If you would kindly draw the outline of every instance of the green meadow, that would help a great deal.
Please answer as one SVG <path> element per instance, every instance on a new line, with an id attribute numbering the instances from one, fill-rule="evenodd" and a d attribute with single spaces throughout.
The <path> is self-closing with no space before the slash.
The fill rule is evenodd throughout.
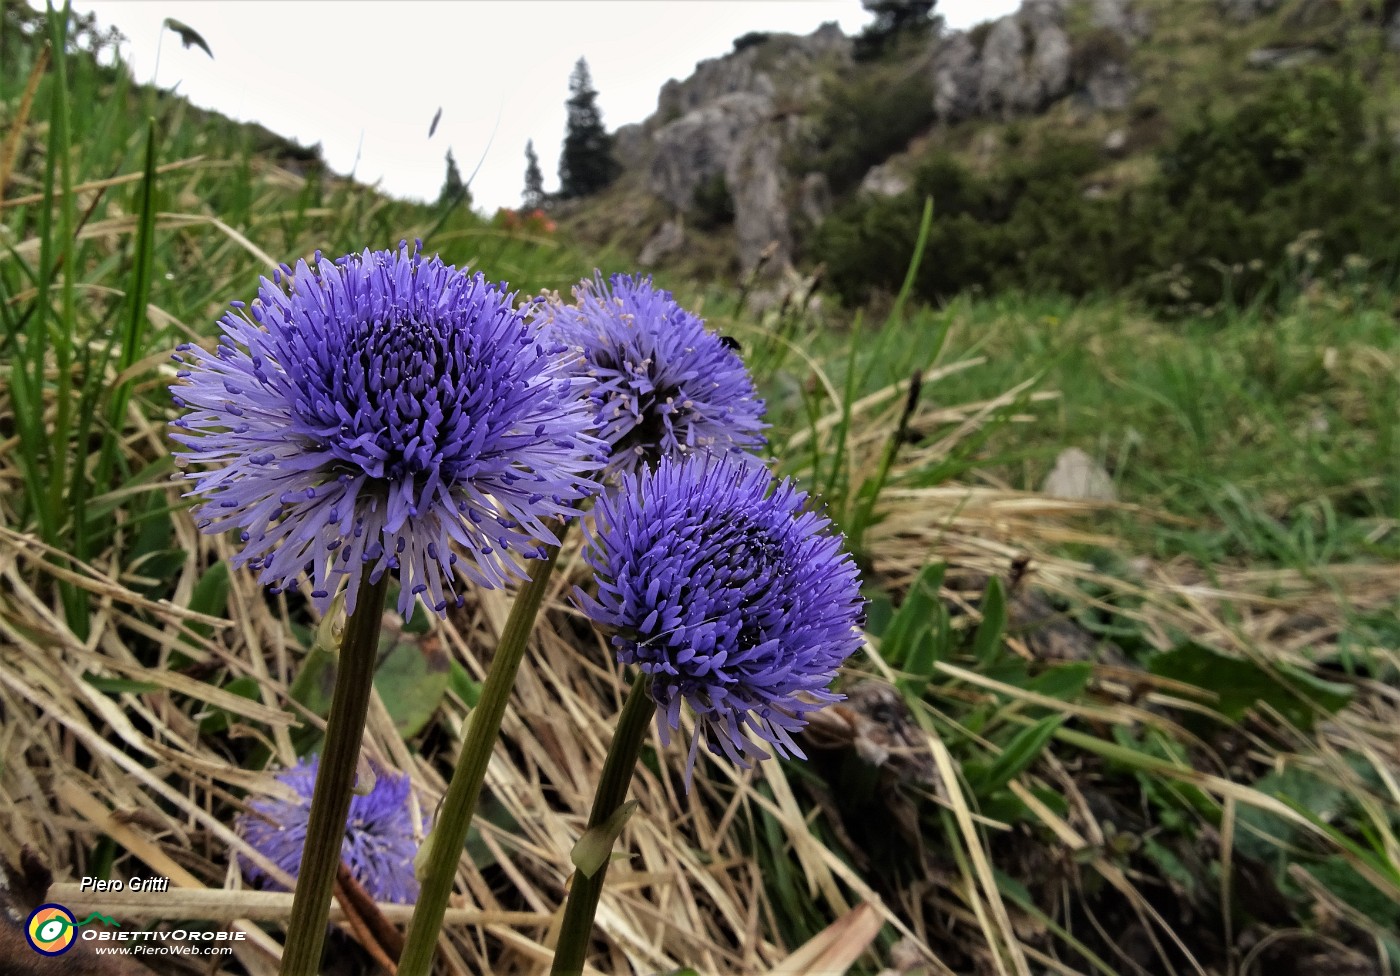
<path id="1" fill-rule="evenodd" d="M 920 304 L 912 286 L 936 213 L 926 209 L 902 292 L 858 308 L 803 283 L 762 313 L 744 300 L 754 282 L 656 278 L 740 347 L 768 403 L 772 465 L 811 490 L 846 534 L 866 581 L 868 643 L 840 679 L 849 701 L 822 711 L 801 741 L 811 760 L 764 762 L 748 772 L 706 757 L 683 793 L 684 742 L 647 749 L 632 788 L 640 807 L 620 839 L 589 960 L 599 972 L 1057 974 L 1400 974 L 1400 295 L 1393 281 L 1293 270 L 1277 301 L 1167 318 L 1129 300 L 1009 293 Z M 175 345 L 213 342 L 218 317 L 281 263 L 412 241 L 528 295 L 630 267 L 559 232 L 497 226 L 460 199 L 427 206 L 396 201 L 326 171 L 294 147 L 150 89 L 77 49 L 54 14 L 37 34 L 0 34 L 0 858 L 16 864 L 25 845 L 40 853 L 58 881 L 160 875 L 198 893 L 135 926 L 241 927 L 251 934 L 222 973 L 273 974 L 290 896 L 247 890 L 234 863 L 244 842 L 231 828 L 251 789 L 320 743 L 331 629 L 297 593 L 272 596 L 229 563 L 237 540 L 198 534 L 170 450 Z M 438 971 L 532 973 L 547 965 L 566 882 L 626 681 L 568 595 L 588 580 L 573 539 L 526 659 L 458 875 Z M 510 603 L 508 592 L 475 591 L 442 622 L 391 620 L 385 631 L 365 747 L 372 759 L 411 775 L 426 816 L 441 793 Z M 1117 501 L 1055 498 L 1037 490 L 1066 447 L 1080 447 L 1107 470 Z M 374 930 L 343 928 L 337 973 L 377 972 Z M 392 925 L 408 920 L 399 906 L 378 907 Z"/>

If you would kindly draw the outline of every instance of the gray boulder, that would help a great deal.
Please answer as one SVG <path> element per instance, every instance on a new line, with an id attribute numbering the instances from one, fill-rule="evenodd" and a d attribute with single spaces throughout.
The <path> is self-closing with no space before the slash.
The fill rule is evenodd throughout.
<path id="1" fill-rule="evenodd" d="M 1116 490 L 1111 475 L 1089 455 L 1081 449 L 1073 447 L 1064 450 L 1058 455 L 1053 469 L 1046 478 L 1041 489 L 1042 493 L 1058 498 L 1112 502 L 1117 500 Z"/>
<path id="2" fill-rule="evenodd" d="M 863 178 L 859 188 L 859 192 L 877 196 L 890 197 L 897 196 L 907 191 L 911 185 L 909 179 L 887 162 L 872 167 Z"/>
<path id="3" fill-rule="evenodd" d="M 638 258 L 639 265 L 645 268 L 654 266 L 666 257 L 680 250 L 685 244 L 683 223 L 678 219 L 665 222 L 645 244 Z"/>

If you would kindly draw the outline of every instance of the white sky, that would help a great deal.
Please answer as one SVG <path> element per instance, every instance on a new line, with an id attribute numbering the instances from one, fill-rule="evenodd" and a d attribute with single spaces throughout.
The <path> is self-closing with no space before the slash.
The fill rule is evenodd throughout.
<path id="1" fill-rule="evenodd" d="M 825 21 L 837 20 L 849 36 L 870 21 L 858 0 L 482 0 L 471 2 L 404 0 L 75 0 L 74 6 L 126 34 L 125 55 L 139 81 L 156 80 L 200 105 L 265 127 L 307 145 L 320 142 L 329 166 L 402 198 L 435 199 L 443 181 L 445 151 L 451 147 L 465 179 L 481 164 L 471 186 L 477 210 L 520 205 L 526 140 L 533 138 L 548 189 L 555 189 L 569 74 L 578 56 L 587 58 L 607 129 L 642 120 L 655 110 L 658 92 L 666 79 L 688 77 L 698 61 L 730 51 L 733 38 L 754 30 L 808 34 Z M 935 10 L 952 26 L 962 27 L 1015 10 L 1018 0 L 940 0 Z M 197 48 L 183 49 L 176 35 L 160 30 L 168 16 L 197 29 L 213 50 L 213 61 Z M 427 134 L 438 107 L 443 112 L 434 137 Z"/>

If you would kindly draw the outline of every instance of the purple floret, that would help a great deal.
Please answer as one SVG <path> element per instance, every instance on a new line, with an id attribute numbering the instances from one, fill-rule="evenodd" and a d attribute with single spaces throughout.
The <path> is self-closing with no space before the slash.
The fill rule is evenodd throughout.
<path id="1" fill-rule="evenodd" d="M 766 470 L 735 458 L 698 456 L 679 461 L 663 459 L 656 470 L 625 474 L 618 490 L 602 499 L 596 509 L 597 524 L 585 557 L 597 576 L 598 597 L 576 596 L 593 621 L 613 629 L 618 660 L 649 674 L 663 743 L 680 727 L 680 702 L 687 702 L 698 718 L 685 769 L 688 784 L 700 739 L 712 752 L 742 764 L 768 757 L 765 744 L 781 755 L 803 756 L 791 735 L 806 724 L 806 713 L 843 697 L 828 690 L 839 666 L 861 646 L 858 620 L 863 606 L 857 568 L 827 518 L 803 508 L 808 497 L 787 480 L 777 484 Z"/>
<path id="2" fill-rule="evenodd" d="M 410 778 L 376 771 L 376 782 L 368 794 L 352 796 L 340 857 L 354 878 L 375 900 L 397 903 L 415 902 L 419 888 L 413 868 L 419 830 L 410 809 Z M 237 831 L 246 841 L 295 879 L 299 868 L 306 837 L 311 798 L 319 761 L 314 756 L 277 775 L 276 779 L 299 794 L 297 800 L 255 799 L 249 805 L 251 812 L 238 818 Z M 248 880 L 268 888 L 282 888 L 255 864 L 243 866 Z"/>
<path id="3" fill-rule="evenodd" d="M 417 596 L 435 613 L 446 610 L 455 573 L 489 588 L 524 574 L 521 561 L 542 556 L 544 544 L 557 541 L 544 520 L 571 514 L 576 501 L 591 493 L 603 446 L 591 435 L 592 415 L 557 339 L 550 339 L 512 307 L 512 296 L 500 287 L 401 245 L 399 249 L 348 255 L 333 262 L 320 257 L 262 281 L 256 303 L 225 314 L 215 351 L 184 345 L 184 366 L 172 394 L 189 411 L 175 422 L 183 462 L 208 466 L 191 476 L 207 502 L 195 513 L 204 532 L 238 529 L 245 546 L 234 560 L 258 571 L 260 581 L 281 590 L 307 577 L 316 606 L 324 612 L 342 583 L 348 582 L 347 610 L 353 610 L 360 576 L 396 572 L 400 583 L 399 611 L 407 617 Z"/>
<path id="4" fill-rule="evenodd" d="M 662 457 L 677 457 L 698 451 L 743 453 L 762 446 L 763 405 L 740 357 L 718 336 L 708 331 L 701 319 L 677 305 L 670 292 L 654 287 L 651 278 L 615 274 L 605 283 L 600 275 L 575 287 L 575 306 L 547 302 L 540 312 L 551 321 L 552 334 L 571 348 L 580 373 L 589 379 L 587 393 L 597 412 L 596 425 L 612 452 L 607 471 L 612 476 L 656 465 Z"/>

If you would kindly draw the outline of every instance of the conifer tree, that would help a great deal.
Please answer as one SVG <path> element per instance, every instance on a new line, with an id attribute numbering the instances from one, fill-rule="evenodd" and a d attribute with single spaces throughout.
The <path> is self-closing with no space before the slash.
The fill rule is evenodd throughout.
<path id="1" fill-rule="evenodd" d="M 863 8 L 876 18 L 855 39 L 853 54 L 857 60 L 870 60 L 878 57 L 903 36 L 917 36 L 926 34 L 936 25 L 933 13 L 937 0 L 861 0 Z"/>
<path id="2" fill-rule="evenodd" d="M 586 60 L 580 57 L 570 77 L 570 96 L 567 102 L 567 127 L 560 162 L 560 196 L 566 199 L 588 195 L 603 189 L 615 179 L 621 169 L 612 155 L 612 137 L 605 131 Z"/>
<path id="3" fill-rule="evenodd" d="M 452 152 L 449 147 L 446 154 L 446 171 L 443 185 L 438 200 L 438 207 L 451 206 L 464 201 L 469 207 L 471 200 L 469 189 L 462 179 Z"/>
<path id="4" fill-rule="evenodd" d="M 542 207 L 545 200 L 545 194 L 543 182 L 543 176 L 532 140 L 527 140 L 525 155 L 527 164 L 524 181 L 524 189 L 522 197 L 524 209 L 533 210 Z"/>

